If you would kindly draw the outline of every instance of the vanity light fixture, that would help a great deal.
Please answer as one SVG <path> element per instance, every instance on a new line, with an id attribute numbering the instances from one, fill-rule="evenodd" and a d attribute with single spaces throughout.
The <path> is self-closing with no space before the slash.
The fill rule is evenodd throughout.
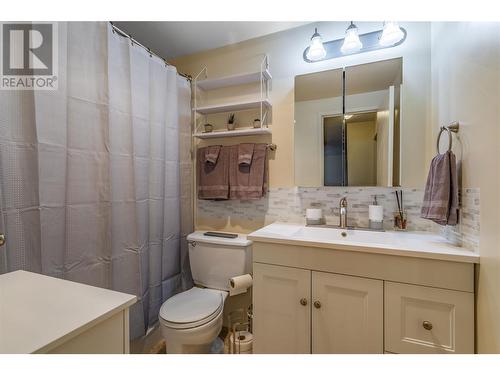
<path id="1" fill-rule="evenodd" d="M 311 38 L 311 42 L 307 52 L 307 58 L 312 61 L 317 61 L 325 58 L 326 54 L 326 51 L 323 45 L 322 39 L 321 35 L 317 32 L 317 28 L 315 28 L 315 31 Z"/>
<path id="2" fill-rule="evenodd" d="M 345 35 L 344 42 L 341 48 L 341 53 L 348 54 L 353 53 L 359 51 L 364 46 L 360 40 L 358 33 L 358 29 L 356 25 L 351 21 L 350 25 L 346 30 Z"/>
<path id="3" fill-rule="evenodd" d="M 405 33 L 402 31 L 397 22 L 384 22 L 384 26 L 382 34 L 380 38 L 380 45 L 384 47 L 388 47 L 394 45 L 400 41 L 405 37 Z"/>
<path id="4" fill-rule="evenodd" d="M 303 60 L 310 63 L 361 53 L 382 49 L 395 47 L 403 43 L 406 39 L 407 33 L 405 29 L 399 26 L 397 22 L 385 22 L 382 29 L 362 34 L 358 34 L 358 28 L 352 21 L 346 31 L 344 38 L 323 42 L 320 36 L 316 29 L 311 39 L 310 45 L 303 51 Z"/>

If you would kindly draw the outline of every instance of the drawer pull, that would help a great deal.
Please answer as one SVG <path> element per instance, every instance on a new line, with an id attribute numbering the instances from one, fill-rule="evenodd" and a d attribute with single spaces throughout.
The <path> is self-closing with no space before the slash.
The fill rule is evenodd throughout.
<path id="1" fill-rule="evenodd" d="M 302 298 L 300 299 L 300 303 L 302 306 L 306 306 L 307 304 L 307 300 L 306 298 Z"/>
<path id="2" fill-rule="evenodd" d="M 423 321 L 422 325 L 424 329 L 431 331 L 433 327 L 432 323 L 426 320 L 424 321 Z"/>
<path id="3" fill-rule="evenodd" d="M 314 307 L 318 309 L 321 307 L 321 302 L 319 301 L 315 301 L 314 303 Z"/>

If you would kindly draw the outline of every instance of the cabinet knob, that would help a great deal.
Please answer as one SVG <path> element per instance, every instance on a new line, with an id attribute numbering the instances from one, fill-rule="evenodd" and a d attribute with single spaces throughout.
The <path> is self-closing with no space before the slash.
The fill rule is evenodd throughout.
<path id="1" fill-rule="evenodd" d="M 315 301 L 314 303 L 314 307 L 318 309 L 321 307 L 321 302 L 319 301 Z"/>
<path id="2" fill-rule="evenodd" d="M 306 306 L 307 304 L 307 300 L 306 298 L 302 298 L 300 299 L 300 303 L 302 306 Z"/>
<path id="3" fill-rule="evenodd" d="M 6 240 L 6 238 L 4 234 L 2 233 L 0 233 L 0 246 L 3 246 L 5 244 Z"/>
<path id="4" fill-rule="evenodd" d="M 432 323 L 426 320 L 424 321 L 423 321 L 422 325 L 424 329 L 431 331 L 433 327 Z"/>

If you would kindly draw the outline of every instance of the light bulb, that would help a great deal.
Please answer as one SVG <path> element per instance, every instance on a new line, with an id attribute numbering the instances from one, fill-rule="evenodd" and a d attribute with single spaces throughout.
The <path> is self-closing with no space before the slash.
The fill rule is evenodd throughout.
<path id="1" fill-rule="evenodd" d="M 350 26 L 347 28 L 343 44 L 341 48 L 341 52 L 345 54 L 348 53 L 353 53 L 359 51 L 363 46 L 363 45 L 359 38 L 358 34 L 358 30 L 356 26 L 351 22 Z"/>
<path id="2" fill-rule="evenodd" d="M 326 57 L 326 50 L 323 45 L 321 36 L 317 31 L 315 28 L 315 32 L 311 38 L 311 42 L 308 50 L 306 56 L 308 60 L 315 61 L 320 60 Z"/>
<path id="3" fill-rule="evenodd" d="M 379 42 L 381 46 L 386 47 L 394 45 L 400 41 L 404 38 L 404 34 L 400 27 L 399 27 L 397 22 L 385 22 L 383 30 L 382 35 Z"/>

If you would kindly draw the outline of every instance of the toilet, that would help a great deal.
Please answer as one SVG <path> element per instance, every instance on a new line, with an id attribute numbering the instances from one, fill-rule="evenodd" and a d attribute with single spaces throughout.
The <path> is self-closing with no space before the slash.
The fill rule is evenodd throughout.
<path id="1" fill-rule="evenodd" d="M 162 336 L 166 340 L 167 354 L 209 353 L 212 345 L 220 332 L 222 327 L 224 302 L 228 295 L 230 278 L 251 272 L 251 249 L 252 241 L 247 240 L 246 236 L 240 234 L 235 238 L 227 238 L 207 236 L 204 231 L 197 231 L 187 236 L 191 270 L 195 287 L 173 296 L 164 302 L 160 308 L 159 317 Z"/>

